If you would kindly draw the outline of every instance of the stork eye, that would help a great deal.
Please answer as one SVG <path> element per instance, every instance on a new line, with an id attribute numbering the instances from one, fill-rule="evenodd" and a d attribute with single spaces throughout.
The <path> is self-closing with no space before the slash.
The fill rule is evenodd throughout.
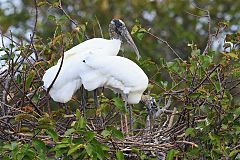
<path id="1" fill-rule="evenodd" d="M 87 63 L 85 62 L 87 61 L 83 60 L 84 63 Z"/>

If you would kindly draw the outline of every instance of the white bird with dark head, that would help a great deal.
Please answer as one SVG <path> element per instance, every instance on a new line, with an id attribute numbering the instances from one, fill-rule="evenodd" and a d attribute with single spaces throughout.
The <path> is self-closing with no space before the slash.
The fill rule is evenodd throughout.
<path id="1" fill-rule="evenodd" d="M 50 89 L 49 93 L 53 100 L 58 102 L 65 103 L 69 101 L 72 97 L 75 92 L 79 89 L 82 84 L 81 81 L 81 76 L 79 76 L 80 69 L 82 71 L 79 61 L 82 61 L 86 57 L 90 55 L 109 56 L 116 56 L 120 49 L 123 38 L 125 38 L 128 43 L 132 46 L 136 54 L 138 60 L 140 57 L 139 52 L 126 27 L 123 21 L 117 19 L 113 19 L 110 24 L 109 27 L 110 40 L 101 38 L 95 38 L 85 41 L 65 52 L 62 66 L 59 75 Z M 46 71 L 43 77 L 44 87 L 46 89 L 48 89 L 55 77 L 60 67 L 61 63 L 61 57 L 57 64 Z"/>

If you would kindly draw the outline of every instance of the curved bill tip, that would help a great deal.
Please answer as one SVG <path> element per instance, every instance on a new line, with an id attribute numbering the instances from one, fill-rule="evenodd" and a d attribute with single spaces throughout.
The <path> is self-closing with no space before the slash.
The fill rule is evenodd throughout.
<path id="1" fill-rule="evenodd" d="M 126 30 L 124 34 L 124 36 L 127 41 L 134 50 L 135 52 L 137 57 L 136 58 L 138 61 L 141 57 L 139 51 L 136 46 L 129 32 Z"/>
<path id="2" fill-rule="evenodd" d="M 140 60 L 141 56 L 138 49 L 137 48 L 134 42 L 132 41 L 130 44 L 133 48 L 136 54 L 136 59 L 139 60 Z"/>

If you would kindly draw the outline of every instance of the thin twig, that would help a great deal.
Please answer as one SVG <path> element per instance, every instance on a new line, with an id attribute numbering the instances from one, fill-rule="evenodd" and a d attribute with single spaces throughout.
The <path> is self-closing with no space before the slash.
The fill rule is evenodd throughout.
<path id="1" fill-rule="evenodd" d="M 67 13 L 64 9 L 63 9 L 61 0 L 59 0 L 59 4 L 58 8 L 62 10 L 62 11 L 72 23 L 76 26 L 78 26 L 77 22 L 74 21 Z"/>
<path id="2" fill-rule="evenodd" d="M 145 32 L 147 33 L 158 40 L 166 44 L 177 57 L 182 61 L 183 61 L 183 60 L 175 50 L 170 46 L 168 42 L 156 36 L 150 32 Z"/>
<path id="3" fill-rule="evenodd" d="M 208 21 L 208 42 L 206 47 L 203 52 L 204 55 L 208 55 L 206 54 L 210 51 L 212 42 L 211 26 L 211 18 L 209 10 L 206 10 L 199 7 L 193 3 L 192 2 L 192 6 L 196 8 L 201 11 L 205 12 L 205 15 L 201 16 L 191 13 L 187 11 L 185 12 L 192 16 L 199 18 L 206 17 Z"/>
<path id="4" fill-rule="evenodd" d="M 174 107 L 173 112 L 171 116 L 169 121 L 168 128 L 171 128 L 172 127 L 174 118 L 177 110 L 176 111 L 176 107 Z"/>
<path id="5" fill-rule="evenodd" d="M 38 17 L 38 9 L 37 2 L 38 1 L 34 0 L 35 10 L 35 19 L 33 31 L 33 34 L 31 38 L 33 39 L 35 34 L 36 34 L 37 27 Z M 33 43 L 31 44 L 34 50 L 35 56 L 35 61 L 39 60 L 38 59 L 38 54 L 35 48 Z M 32 39 L 31 41 L 33 41 Z"/>
<path id="6" fill-rule="evenodd" d="M 95 18 L 99 27 L 102 39 L 103 38 L 104 38 L 101 26 L 97 17 L 96 15 Z"/>
<path id="7" fill-rule="evenodd" d="M 197 144 L 193 142 L 186 141 L 182 140 L 184 141 L 174 141 L 177 143 L 184 143 L 192 145 L 194 147 L 198 147 L 198 145 Z"/>
<path id="8" fill-rule="evenodd" d="M 193 93 L 194 92 L 206 81 L 209 77 L 220 65 L 221 64 L 219 64 L 215 65 L 215 66 L 208 74 L 196 87 L 189 92 L 189 94 Z"/>
<path id="9" fill-rule="evenodd" d="M 62 34 L 61 33 L 62 43 L 62 47 L 61 45 L 62 49 L 61 53 L 62 52 L 61 62 L 58 70 L 52 82 L 49 87 L 48 86 L 47 93 L 46 93 L 47 95 L 54 84 L 61 70 L 63 64 L 64 56 L 64 46 Z"/>

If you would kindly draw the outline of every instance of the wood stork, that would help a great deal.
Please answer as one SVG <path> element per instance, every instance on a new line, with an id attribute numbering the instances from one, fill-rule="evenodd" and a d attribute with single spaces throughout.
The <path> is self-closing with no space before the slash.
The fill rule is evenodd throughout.
<path id="1" fill-rule="evenodd" d="M 82 80 L 83 85 L 86 90 L 91 91 L 97 88 L 101 87 L 105 87 L 110 89 L 116 92 L 121 94 L 125 102 L 125 108 L 127 108 L 127 104 L 138 104 L 141 99 L 143 93 L 146 89 L 148 85 L 148 77 L 144 72 L 137 64 L 130 60 L 126 58 L 117 56 L 99 56 L 93 55 L 95 56 L 88 56 L 82 61 L 83 63 L 79 73 Z M 132 127 L 131 108 L 129 108 L 130 114 L 130 130 Z M 127 119 L 125 113 L 125 124 L 127 130 Z"/>
<path id="2" fill-rule="evenodd" d="M 56 80 L 50 89 L 49 93 L 53 100 L 58 102 L 65 103 L 69 101 L 72 97 L 75 92 L 79 89 L 82 83 L 81 78 L 78 73 L 79 73 L 79 67 L 81 68 L 78 62 L 82 60 L 87 56 L 91 54 L 92 55 L 111 56 L 115 56 L 118 54 L 123 38 L 125 38 L 128 43 L 132 46 L 136 54 L 138 59 L 140 58 L 140 54 L 125 25 L 123 21 L 119 19 L 113 19 L 109 25 L 110 40 L 101 38 L 94 38 L 83 42 L 72 48 L 64 53 L 64 58 L 62 66 L 59 74 Z M 47 90 L 53 81 L 59 69 L 61 62 L 61 57 L 57 64 L 46 71 L 43 77 L 43 81 L 44 83 L 43 87 Z"/>

